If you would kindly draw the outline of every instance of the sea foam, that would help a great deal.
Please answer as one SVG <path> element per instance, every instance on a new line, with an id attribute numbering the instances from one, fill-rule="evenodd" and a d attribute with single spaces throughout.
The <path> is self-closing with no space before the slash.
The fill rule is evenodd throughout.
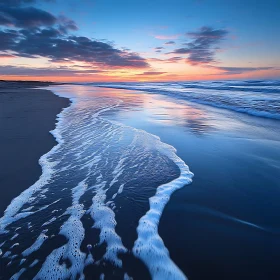
<path id="1" fill-rule="evenodd" d="M 122 268 L 121 255 L 127 254 L 128 250 L 123 244 L 122 237 L 118 233 L 116 229 L 117 224 L 116 211 L 121 208 L 122 196 L 133 196 L 134 192 L 130 193 L 132 180 L 145 178 L 147 185 L 150 180 L 156 182 L 160 176 L 164 179 L 167 173 L 176 167 L 179 171 L 177 178 L 158 187 L 154 196 L 149 199 L 150 209 L 140 220 L 137 229 L 138 236 L 133 248 L 133 254 L 145 263 L 154 279 L 186 279 L 184 275 L 170 258 L 168 251 L 158 233 L 158 224 L 164 208 L 173 192 L 191 182 L 192 174 L 184 162 L 176 155 L 176 151 L 173 147 L 162 142 L 159 138 L 144 131 L 121 124 L 103 116 L 119 107 L 122 101 L 116 98 L 84 97 L 71 98 L 71 106 L 65 109 L 58 115 L 56 127 L 52 132 L 58 143 L 50 152 L 41 157 L 42 175 L 38 181 L 12 201 L 1 219 L 0 235 L 10 237 L 4 245 L 7 249 L 2 257 L 9 258 L 14 252 L 10 242 L 12 237 L 14 243 L 23 235 L 27 236 L 32 235 L 34 240 L 33 244 L 20 243 L 19 249 L 26 260 L 19 271 L 13 275 L 15 280 L 34 266 L 39 266 L 38 261 L 30 258 L 35 251 L 39 253 L 46 239 L 51 245 L 53 234 L 49 232 L 54 228 L 59 228 L 58 234 L 66 238 L 66 243 L 54 246 L 50 254 L 40 261 L 41 266 L 34 279 L 84 279 L 84 268 L 89 265 L 108 262 L 117 268 Z M 91 218 L 95 229 L 99 229 L 99 243 L 82 248 L 82 244 L 85 239 L 86 228 L 81 220 L 86 216 Z M 105 244 L 105 252 L 101 258 L 94 257 L 95 248 Z M 19 228 L 18 235 L 11 235 L 10 231 L 14 224 Z M 54 92 L 60 93 L 59 86 Z M 11 259 L 11 267 L 16 271 Z M 125 272 L 125 279 L 130 278 Z"/>

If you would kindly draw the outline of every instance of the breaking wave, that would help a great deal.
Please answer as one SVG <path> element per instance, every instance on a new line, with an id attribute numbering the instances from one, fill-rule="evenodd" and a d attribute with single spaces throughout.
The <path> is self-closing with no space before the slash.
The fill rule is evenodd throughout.
<path id="1" fill-rule="evenodd" d="M 95 84 L 96 86 L 145 91 L 145 92 L 162 94 L 193 102 L 231 110 L 255 116 L 276 119 L 280 119 L 280 81 L 271 81 L 224 81 L 198 82 L 146 83 L 117 83 Z"/>

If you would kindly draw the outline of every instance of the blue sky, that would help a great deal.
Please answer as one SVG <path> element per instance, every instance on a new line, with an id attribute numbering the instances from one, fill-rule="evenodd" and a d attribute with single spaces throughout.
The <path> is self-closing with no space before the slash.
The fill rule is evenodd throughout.
<path id="1" fill-rule="evenodd" d="M 84 36 L 94 41 L 103 42 L 112 46 L 116 49 L 136 53 L 150 65 L 144 72 L 166 72 L 166 76 L 178 75 L 183 72 L 186 76 L 195 77 L 197 72 L 204 72 L 206 77 L 209 69 L 221 71 L 222 67 L 232 67 L 245 68 L 241 75 L 234 73 L 236 78 L 246 78 L 246 72 L 249 78 L 259 73 L 259 76 L 275 78 L 279 77 L 280 57 L 279 51 L 280 47 L 280 1 L 269 0 L 265 1 L 240 0 L 235 1 L 229 0 L 225 1 L 217 0 L 213 1 L 199 0 L 148 1 L 108 0 L 79 0 L 33 1 L 29 3 L 22 3 L 21 7 L 32 6 L 58 17 L 62 15 L 74 21 L 78 29 L 70 31 L 77 36 Z M 223 35 L 214 42 L 207 43 L 208 60 L 193 61 L 189 59 L 193 50 L 192 44 L 200 43 L 195 40 L 203 35 L 203 28 L 208 28 L 206 32 L 224 31 Z M 185 47 L 185 52 L 180 54 L 181 60 L 174 65 L 169 62 L 168 67 L 160 62 L 172 57 L 171 53 L 177 57 L 177 50 Z M 41 67 L 54 67 L 47 56 L 48 63 L 41 58 Z M 127 73 L 126 77 L 142 74 L 126 68 Z M 28 0 L 9 0 L 6 2 L 17 1 L 24 2 Z M 165 44 L 172 40 L 172 44 Z M 202 48 L 201 44 L 195 48 Z M 115 73 L 120 73 L 118 68 Z M 168 69 L 173 69 L 169 74 Z M 30 62 L 32 66 L 35 62 Z M 18 67 L 17 63 L 13 67 Z"/>

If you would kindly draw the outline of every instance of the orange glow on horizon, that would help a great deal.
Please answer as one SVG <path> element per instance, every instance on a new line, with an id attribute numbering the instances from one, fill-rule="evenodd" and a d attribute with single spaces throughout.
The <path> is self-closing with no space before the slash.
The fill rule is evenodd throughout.
<path id="1" fill-rule="evenodd" d="M 270 70 L 260 70 L 256 71 L 247 73 L 232 75 L 227 75 L 214 71 L 210 75 L 210 73 L 193 74 L 189 73 L 183 74 L 173 74 L 151 75 L 133 75 L 129 76 L 125 75 L 119 73 L 115 75 L 97 75 L 65 76 L 29 76 L 13 75 L 9 76 L 5 75 L 0 75 L 0 80 L 8 80 L 39 81 L 62 82 L 156 82 L 179 81 L 185 81 L 216 80 L 243 79 L 263 79 L 267 78 L 276 79 L 280 77 L 280 71 Z"/>

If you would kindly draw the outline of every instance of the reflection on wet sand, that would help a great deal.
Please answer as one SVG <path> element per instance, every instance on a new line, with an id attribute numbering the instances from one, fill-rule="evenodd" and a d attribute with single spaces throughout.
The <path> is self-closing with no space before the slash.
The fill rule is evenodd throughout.
<path id="1" fill-rule="evenodd" d="M 214 125 L 210 121 L 208 117 L 206 112 L 198 108 L 191 106 L 186 103 L 176 103 L 171 100 L 164 100 L 159 97 L 152 97 L 155 100 L 151 101 L 145 102 L 145 109 L 150 110 L 152 114 L 151 121 L 162 123 L 169 126 L 175 125 L 184 127 L 192 131 L 193 133 L 201 135 L 210 131 L 210 130 L 214 130 Z M 151 98 L 148 94 L 148 98 L 152 99 Z"/>
<path id="2" fill-rule="evenodd" d="M 78 96 L 91 96 L 111 98 L 117 98 L 123 101 L 120 105 L 122 115 L 126 113 L 126 112 L 141 111 L 148 117 L 150 121 L 165 125 L 178 125 L 186 128 L 196 134 L 200 135 L 217 129 L 215 123 L 207 111 L 200 109 L 198 105 L 194 104 L 189 105 L 189 103 L 171 99 L 165 96 L 163 100 L 162 96 L 147 94 L 142 92 L 136 91 L 119 89 L 99 88 L 80 86 L 76 86 Z M 113 117 L 114 114 L 120 113 L 117 108 L 107 113 L 107 115 Z"/>
<path id="3" fill-rule="evenodd" d="M 239 114 L 223 109 L 191 102 L 158 94 L 154 94 L 133 90 L 105 88 L 100 87 L 84 86 L 75 85 L 75 96 L 94 97 L 116 98 L 120 100 L 120 104 L 112 110 L 105 112 L 104 115 L 109 117 L 110 119 L 124 121 L 132 126 L 136 125 L 140 118 L 149 122 L 164 126 L 179 126 L 199 137 L 207 135 L 211 133 L 222 133 L 226 135 L 234 136 L 239 131 L 248 131 L 247 136 L 254 138 L 256 133 L 260 133 L 261 128 L 265 128 L 267 125 L 275 127 L 275 120 L 251 117 L 243 114 Z M 270 137 L 275 137 L 278 139 L 276 135 Z M 73 84 L 69 88 L 73 88 Z M 65 89 L 67 92 L 67 85 Z"/>

